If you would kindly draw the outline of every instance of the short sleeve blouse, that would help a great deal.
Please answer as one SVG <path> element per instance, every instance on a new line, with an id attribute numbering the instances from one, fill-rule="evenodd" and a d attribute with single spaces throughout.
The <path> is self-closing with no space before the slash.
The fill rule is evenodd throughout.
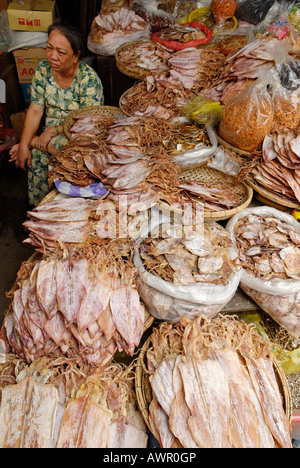
<path id="1" fill-rule="evenodd" d="M 101 81 L 96 72 L 90 66 L 83 62 L 80 62 L 76 75 L 71 86 L 66 89 L 60 88 L 56 82 L 50 65 L 47 59 L 39 63 L 33 76 L 31 88 L 31 102 L 40 106 L 45 106 L 46 116 L 46 128 L 56 125 L 60 125 L 70 113 L 82 107 L 97 105 L 103 105 L 104 101 L 103 88 Z"/>

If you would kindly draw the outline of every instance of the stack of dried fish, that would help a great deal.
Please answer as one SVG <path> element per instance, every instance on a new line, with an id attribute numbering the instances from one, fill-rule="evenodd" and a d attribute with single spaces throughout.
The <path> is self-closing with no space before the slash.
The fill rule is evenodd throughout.
<path id="1" fill-rule="evenodd" d="M 225 181 L 218 185 L 215 183 L 210 183 L 198 181 L 186 181 L 178 186 L 183 192 L 184 198 L 188 197 L 194 204 L 198 203 L 202 203 L 205 211 L 216 212 L 230 210 L 237 207 L 240 202 L 240 198 L 237 193 L 234 193 L 230 184 Z"/>
<path id="2" fill-rule="evenodd" d="M 170 77 L 178 80 L 184 88 L 200 92 L 200 90 L 210 87 L 219 77 L 220 71 L 225 61 L 225 57 L 219 50 L 212 48 L 199 49 L 195 48 L 190 48 L 174 53 L 168 62 L 170 69 Z"/>
<path id="3" fill-rule="evenodd" d="M 4 320 L 1 336 L 6 352 L 13 352 L 31 362 L 39 357 L 64 355 L 77 361 L 95 366 L 103 365 L 111 360 L 117 350 L 133 355 L 135 347 L 139 345 L 144 329 L 145 308 L 141 303 L 135 284 L 136 271 L 126 259 L 129 252 L 117 241 L 112 241 L 92 249 L 81 249 L 66 258 L 57 255 L 33 262 L 24 262 L 18 274 L 18 278 L 11 293 L 12 302 Z"/>
<path id="4" fill-rule="evenodd" d="M 232 218 L 229 222 L 227 227 L 239 251 L 239 257 L 243 270 L 241 282 L 241 286 L 248 295 L 267 313 L 278 323 L 296 337 L 300 334 L 300 296 L 299 292 L 300 280 L 300 228 L 292 216 L 267 207 L 260 207 L 254 209 L 250 209 Z"/>
<path id="5" fill-rule="evenodd" d="M 91 27 L 91 31 L 88 40 L 88 47 L 92 49 L 95 52 L 105 55 L 114 55 L 119 46 L 126 42 L 150 39 L 150 27 L 144 19 L 133 11 L 133 10 L 123 7 L 114 12 L 106 14 L 101 13 L 94 18 Z"/>
<path id="6" fill-rule="evenodd" d="M 105 142 L 102 138 L 84 136 L 80 136 L 75 139 L 70 141 L 57 153 L 51 156 L 49 161 L 48 182 L 50 187 L 56 179 L 66 181 L 77 186 L 86 187 L 94 183 L 99 182 L 97 175 L 103 166 L 106 159 L 110 157 L 109 151 Z"/>
<path id="7" fill-rule="evenodd" d="M 281 41 L 271 36 L 267 36 L 254 40 L 245 46 L 234 55 L 229 57 L 225 63 L 218 79 L 212 86 L 203 91 L 202 95 L 214 99 L 223 103 L 228 100 L 228 94 L 234 94 L 249 86 L 249 81 L 256 80 L 263 70 L 267 71 L 274 67 L 276 54 L 276 49 L 280 47 Z"/>
<path id="8" fill-rule="evenodd" d="M 131 44 L 130 43 L 116 52 L 116 57 L 119 62 L 128 69 L 138 73 L 139 72 L 154 74 L 161 73 L 169 69 L 167 62 L 171 55 L 171 53 L 165 49 L 162 45 L 146 41 L 144 42 L 139 42 Z"/>
<path id="9" fill-rule="evenodd" d="M 120 100 L 120 108 L 127 114 L 133 116 L 155 116 L 166 120 L 170 120 L 180 116 L 183 107 L 191 98 L 191 92 L 183 87 L 181 82 L 177 79 L 163 75 L 149 76 L 142 81 L 135 84 L 130 90 L 123 94 Z"/>
<path id="10" fill-rule="evenodd" d="M 206 283 L 211 284 L 226 285 L 236 265 L 235 261 L 231 259 L 229 252 L 232 242 L 227 232 L 217 228 L 217 226 L 205 224 L 202 233 L 199 229 L 190 231 L 188 227 L 182 228 L 184 232 L 179 231 L 174 237 L 158 238 L 148 238 L 143 241 L 140 247 L 140 254 L 145 266 L 146 270 L 163 279 L 176 285 L 188 285 L 198 283 Z"/>
<path id="11" fill-rule="evenodd" d="M 253 169 L 252 176 L 256 183 L 283 200 L 292 203 L 300 204 L 300 136 L 298 132 L 288 131 L 290 132 L 280 134 L 274 133 L 265 137 L 262 150 L 262 161 Z"/>
<path id="12" fill-rule="evenodd" d="M 114 364 L 91 371 L 86 367 L 78 367 L 75 362 L 69 359 L 61 358 L 54 360 L 47 358 L 38 359 L 29 366 L 22 359 L 12 355 L 8 355 L 0 361 L 0 386 L 2 395 L 0 411 L 0 448 L 125 448 L 136 447 L 145 448 L 147 444 L 147 429 L 137 408 L 133 384 L 134 375 L 132 366 L 127 369 L 122 365 Z"/>
<path id="13" fill-rule="evenodd" d="M 24 242 L 35 246 L 37 251 L 43 252 L 55 250 L 66 243 L 83 245 L 87 243 L 94 231 L 93 226 L 93 222 L 96 218 L 97 212 L 101 210 L 102 201 L 71 197 L 67 198 L 54 200 L 34 208 L 34 210 L 28 212 L 29 219 L 22 224 L 29 232 L 29 237 Z"/>
<path id="14" fill-rule="evenodd" d="M 158 319 L 174 323 L 184 316 L 194 317 L 202 314 L 212 318 L 222 310 L 235 294 L 240 281 L 240 270 L 237 263 L 237 253 L 227 232 L 218 223 L 210 223 L 204 224 L 202 217 L 197 225 L 191 225 L 188 221 L 172 225 L 167 222 L 160 226 L 160 236 L 155 230 L 139 243 L 135 251 L 134 262 L 140 276 L 139 287 L 139 293 L 150 313 Z"/>
<path id="15" fill-rule="evenodd" d="M 290 424 L 284 411 L 281 392 L 278 385 L 268 344 L 257 333 L 254 326 L 250 326 L 233 316 L 219 316 L 211 320 L 201 316 L 193 321 L 182 319 L 180 323 L 174 326 L 163 323 L 151 335 L 148 349 L 142 362 L 146 374 L 149 378 L 152 396 L 149 402 L 149 426 L 162 448 L 292 448 L 291 439 Z"/>
<path id="16" fill-rule="evenodd" d="M 83 137 L 96 137 L 103 138 L 106 133 L 107 127 L 113 123 L 115 119 L 109 115 L 94 113 L 87 111 L 79 115 L 74 117 L 74 122 L 71 126 L 69 130 L 72 138 Z"/>

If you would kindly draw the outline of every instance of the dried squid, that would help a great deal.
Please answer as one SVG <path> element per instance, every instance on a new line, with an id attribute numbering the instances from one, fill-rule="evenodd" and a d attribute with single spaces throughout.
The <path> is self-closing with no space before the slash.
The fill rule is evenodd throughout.
<path id="1" fill-rule="evenodd" d="M 151 395 L 148 401 L 150 428 L 162 448 L 292 448 L 290 424 L 284 410 L 281 393 L 277 382 L 270 350 L 267 343 L 257 333 L 254 326 L 250 326 L 234 317 L 221 315 L 213 319 L 199 317 L 193 321 L 184 318 L 174 326 L 163 323 L 152 333 L 142 364 L 149 379 Z"/>
<path id="2" fill-rule="evenodd" d="M 2 397 L 0 408 L 0 448 L 95 448 L 146 447 L 148 438 L 146 427 L 137 409 L 133 383 L 133 367 L 115 364 L 91 370 L 86 366 L 78 366 L 73 360 L 64 358 L 53 359 L 45 357 L 37 359 L 29 365 L 20 358 L 13 355 L 6 355 L 4 359 L 0 359 L 0 386 Z M 5 383 L 5 379 L 10 379 L 10 383 Z"/>

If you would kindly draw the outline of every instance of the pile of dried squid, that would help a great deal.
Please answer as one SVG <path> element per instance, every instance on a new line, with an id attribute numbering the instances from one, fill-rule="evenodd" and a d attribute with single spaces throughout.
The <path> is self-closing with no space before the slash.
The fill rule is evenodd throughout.
<path id="1" fill-rule="evenodd" d="M 221 315 L 211 320 L 201 316 L 192 322 L 184 318 L 174 326 L 162 323 L 149 338 L 149 345 L 141 362 L 150 387 L 149 410 L 149 427 L 162 448 L 292 448 L 290 424 L 284 410 L 282 396 L 277 382 L 270 351 L 267 344 L 257 333 L 254 326 L 250 326 L 234 317 Z"/>
<path id="2" fill-rule="evenodd" d="M 91 370 L 86 366 L 78 366 L 73 360 L 62 357 L 57 359 L 39 358 L 29 365 L 19 357 L 10 354 L 0 358 L 0 390 L 1 394 L 0 417 L 0 448 L 146 448 L 148 438 L 147 429 L 137 408 L 134 387 L 134 366 L 126 367 L 122 364 L 113 363 L 103 367 Z"/>

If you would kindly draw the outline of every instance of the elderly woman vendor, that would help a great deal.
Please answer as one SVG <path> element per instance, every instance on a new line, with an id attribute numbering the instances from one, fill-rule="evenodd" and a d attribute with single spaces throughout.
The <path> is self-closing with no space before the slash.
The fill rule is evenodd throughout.
<path id="1" fill-rule="evenodd" d="M 31 102 L 27 111 L 20 143 L 10 150 L 11 161 L 15 161 L 16 166 L 28 171 L 29 205 L 38 205 L 43 198 L 50 190 L 48 183 L 48 164 L 50 155 L 58 151 L 68 142 L 63 133 L 63 123 L 68 114 L 82 107 L 103 104 L 104 100 L 102 84 L 96 72 L 89 66 L 80 60 L 81 46 L 81 38 L 79 33 L 72 25 L 59 21 L 50 26 L 48 30 L 48 40 L 46 48 L 47 59 L 40 62 L 35 71 L 32 82 L 31 91 Z M 38 136 L 36 135 L 45 111 L 46 115 L 44 131 Z"/>

